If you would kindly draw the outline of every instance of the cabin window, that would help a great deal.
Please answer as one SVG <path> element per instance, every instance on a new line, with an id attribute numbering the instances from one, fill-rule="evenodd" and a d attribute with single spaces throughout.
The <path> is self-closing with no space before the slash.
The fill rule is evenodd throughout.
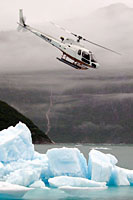
<path id="1" fill-rule="evenodd" d="M 79 48 L 78 53 L 78 55 L 81 55 L 81 50 Z"/>

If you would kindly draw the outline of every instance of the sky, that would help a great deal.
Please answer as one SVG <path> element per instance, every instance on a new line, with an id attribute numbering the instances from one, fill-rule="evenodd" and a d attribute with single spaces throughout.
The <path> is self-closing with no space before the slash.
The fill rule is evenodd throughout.
<path id="1" fill-rule="evenodd" d="M 42 23 L 46 20 L 58 21 L 59 20 L 70 19 L 76 17 L 80 17 L 84 15 L 87 15 L 101 7 L 103 7 L 111 4 L 114 3 L 120 2 L 125 4 L 128 6 L 133 8 L 133 0 L 66 0 L 16 0 L 0 0 L 0 31 L 10 30 L 16 28 L 16 23 L 18 19 L 18 9 L 22 8 L 23 9 L 25 14 L 28 19 L 28 22 L 33 23 Z"/>

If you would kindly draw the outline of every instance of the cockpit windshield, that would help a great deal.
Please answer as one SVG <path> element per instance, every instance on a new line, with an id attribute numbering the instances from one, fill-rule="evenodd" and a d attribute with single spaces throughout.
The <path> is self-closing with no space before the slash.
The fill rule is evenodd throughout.
<path id="1" fill-rule="evenodd" d="M 82 55 L 85 59 L 90 60 L 90 56 L 88 52 L 84 51 L 83 50 Z"/>
<path id="2" fill-rule="evenodd" d="M 97 62 L 94 56 L 95 55 L 91 53 L 90 55 L 91 57 L 91 62 Z"/>
<path id="3" fill-rule="evenodd" d="M 83 51 L 82 54 L 82 61 L 88 64 L 90 64 L 90 62 L 94 63 L 92 62 L 96 63 L 97 62 L 95 58 L 93 53 L 91 52 Z"/>
<path id="4" fill-rule="evenodd" d="M 90 54 L 88 52 L 84 51 L 82 53 L 82 61 L 88 64 L 90 64 Z"/>

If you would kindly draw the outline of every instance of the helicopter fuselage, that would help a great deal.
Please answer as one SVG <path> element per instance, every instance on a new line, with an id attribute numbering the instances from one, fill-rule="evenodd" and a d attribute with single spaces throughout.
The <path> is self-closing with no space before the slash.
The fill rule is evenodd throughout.
<path id="1" fill-rule="evenodd" d="M 52 45 L 60 50 L 63 54 L 61 58 L 57 60 L 64 61 L 66 64 L 71 63 L 71 65 L 76 66 L 73 68 L 80 69 L 84 69 L 93 68 L 95 69 L 99 67 L 99 64 L 94 57 L 93 53 L 87 49 L 80 45 L 81 44 L 77 41 L 72 40 L 74 39 L 68 39 L 70 38 L 65 39 L 62 37 L 61 36 L 61 40 L 55 39 L 55 38 L 44 33 L 42 33 L 34 28 L 30 27 L 31 26 L 26 25 L 22 14 L 22 11 L 20 11 L 20 15 L 19 28 L 22 28 L 34 34 Z M 68 58 L 69 59 L 68 62 L 65 62 Z"/>
<path id="2" fill-rule="evenodd" d="M 74 62 L 75 63 L 82 68 L 97 68 L 99 67 L 99 63 L 97 63 L 96 59 L 94 57 L 93 53 L 79 44 L 78 42 L 68 38 L 62 42 L 60 48 L 60 49 L 63 53 L 63 56 L 67 57 L 73 60 Z"/>

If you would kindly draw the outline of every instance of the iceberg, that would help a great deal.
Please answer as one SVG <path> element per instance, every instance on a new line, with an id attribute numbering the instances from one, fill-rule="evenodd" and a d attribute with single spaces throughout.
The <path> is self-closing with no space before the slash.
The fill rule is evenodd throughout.
<path id="1" fill-rule="evenodd" d="M 32 143 L 31 135 L 30 131 L 26 125 L 20 122 L 14 127 L 12 127 L 12 126 L 7 129 L 0 131 L 0 162 L 8 162 L 17 160 L 21 158 L 27 160 L 32 159 L 34 155 L 34 147 Z"/>
<path id="2" fill-rule="evenodd" d="M 126 186 L 133 185 L 133 170 L 129 170 L 127 169 L 121 168 L 116 165 L 118 161 L 115 156 L 114 156 L 110 154 L 105 154 L 99 151 L 93 149 L 93 150 L 90 151 L 89 156 L 88 167 L 89 179 L 96 181 L 103 182 L 103 181 L 107 183 L 108 186 Z"/>
<path id="3" fill-rule="evenodd" d="M 35 151 L 32 142 L 31 133 L 27 126 L 20 122 L 14 127 L 10 127 L 0 132 L 0 195 L 7 194 L 12 195 L 12 193 L 17 194 L 16 191 L 18 191 L 18 197 L 26 193 L 28 197 L 27 191 L 29 191 L 29 195 L 37 192 L 35 192 L 38 188 L 42 192 L 42 196 L 44 193 L 50 195 L 52 191 L 56 191 L 59 195 L 70 194 L 78 194 L 84 190 L 84 194 L 88 195 L 90 190 L 104 190 L 111 186 L 126 186 L 133 185 L 133 170 L 124 169 L 117 166 L 118 161 L 116 157 L 110 154 L 105 154 L 93 148 L 89 153 L 88 165 L 84 156 L 79 150 L 78 148 L 65 148 L 67 147 L 49 149 L 45 154 L 41 154 Z"/>
<path id="4" fill-rule="evenodd" d="M 112 155 L 108 154 L 105 154 L 99 151 L 92 149 L 94 150 L 91 150 L 89 154 L 88 165 L 88 169 L 89 179 L 96 181 L 103 182 L 108 182 L 110 179 L 112 171 L 113 166 L 118 162 L 116 158 Z"/>
<path id="5" fill-rule="evenodd" d="M 48 158 L 49 162 L 49 168 L 51 172 L 51 176 L 53 177 L 58 176 L 64 176 L 81 177 L 86 178 L 88 177 L 87 166 L 87 162 L 83 154 L 76 148 L 68 148 L 65 147 L 61 148 L 56 148 L 48 150 L 46 154 Z"/>
<path id="6" fill-rule="evenodd" d="M 84 178 L 74 177 L 63 176 L 59 176 L 59 177 L 50 178 L 48 181 L 51 187 L 60 187 L 64 186 L 77 187 L 106 187 L 106 182 L 95 182 L 95 181 Z"/>

